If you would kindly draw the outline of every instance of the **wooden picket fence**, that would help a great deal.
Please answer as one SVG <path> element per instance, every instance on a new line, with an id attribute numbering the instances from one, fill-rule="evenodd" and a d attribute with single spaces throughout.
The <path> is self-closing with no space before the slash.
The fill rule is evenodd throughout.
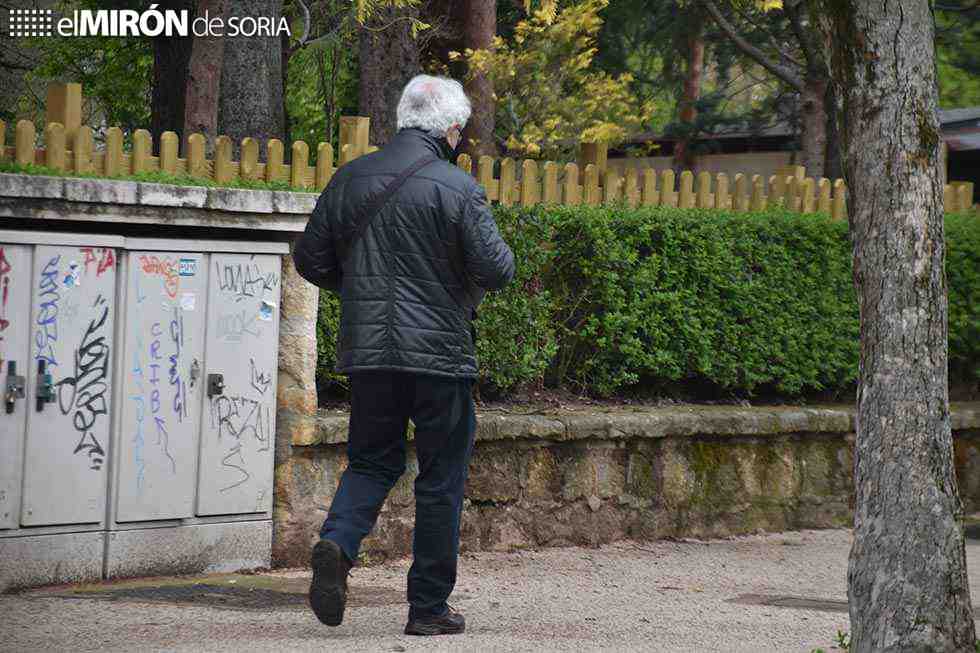
<path id="1" fill-rule="evenodd" d="M 178 156 L 179 140 L 174 132 L 164 132 L 159 139 L 159 156 L 154 156 L 152 136 L 147 130 L 140 129 L 133 132 L 129 151 L 125 151 L 123 133 L 117 126 L 107 129 L 104 136 L 104 149 L 95 150 L 92 128 L 80 126 L 72 135 L 70 144 L 64 125 L 54 122 L 48 123 L 44 132 L 44 148 L 35 148 L 36 132 L 33 122 L 22 120 L 17 123 L 14 147 L 0 148 L 0 160 L 11 159 L 20 165 L 40 164 L 70 174 L 116 177 L 158 171 L 171 174 L 211 180 L 217 185 L 228 185 L 237 179 L 284 182 L 296 188 L 322 189 L 334 172 L 332 145 L 322 142 L 318 148 L 316 166 L 309 166 L 309 147 L 302 141 L 293 142 L 291 149 L 291 164 L 284 164 L 284 143 L 274 138 L 266 143 L 266 162 L 259 162 L 259 140 L 247 137 L 240 142 L 240 161 L 232 160 L 233 143 L 228 136 L 220 136 L 215 139 L 213 160 L 205 157 L 206 141 L 202 134 L 192 134 L 188 137 L 183 158 Z M 4 137 L 6 125 L 0 120 L 0 140 Z M 347 162 L 342 155 L 340 164 Z"/>
<path id="2" fill-rule="evenodd" d="M 478 158 L 475 168 L 469 155 L 461 155 L 456 164 L 483 184 L 489 200 L 505 206 L 547 204 L 594 205 L 624 202 L 630 205 L 757 211 L 778 205 L 800 213 L 822 212 L 839 219 L 846 216 L 846 190 L 843 180 L 806 178 L 804 168 L 793 165 L 766 179 L 758 175 L 735 175 L 682 172 L 676 180 L 674 171 L 630 168 L 622 175 L 607 166 L 604 145 L 584 144 L 579 164 L 548 161 Z M 49 88 L 49 108 L 43 148 L 36 147 L 37 135 L 34 123 L 24 120 L 17 122 L 13 147 L 4 147 L 7 124 L 0 120 L 0 160 L 11 159 L 20 165 L 37 164 L 70 174 L 116 177 L 156 171 L 211 180 L 220 187 L 238 179 L 284 182 L 295 188 L 319 190 L 326 186 L 336 169 L 332 144 L 318 143 L 315 164 L 310 164 L 310 147 L 303 141 L 292 142 L 290 164 L 284 163 L 284 144 L 275 138 L 267 140 L 265 162 L 259 162 L 259 141 L 250 137 L 241 140 L 239 161 L 232 160 L 233 144 L 227 135 L 215 139 L 213 159 L 206 158 L 206 138 L 201 134 L 189 135 L 180 157 L 178 136 L 170 131 L 160 135 L 156 157 L 150 132 L 140 129 L 132 132 L 130 149 L 125 151 L 123 132 L 114 126 L 105 131 L 103 149 L 95 149 L 93 129 L 79 124 L 80 85 L 64 84 Z M 336 166 L 378 149 L 368 142 L 369 118 L 343 117 L 340 124 L 340 152 Z M 973 183 L 954 182 L 945 186 L 945 207 L 948 212 L 966 210 L 972 206 Z"/>

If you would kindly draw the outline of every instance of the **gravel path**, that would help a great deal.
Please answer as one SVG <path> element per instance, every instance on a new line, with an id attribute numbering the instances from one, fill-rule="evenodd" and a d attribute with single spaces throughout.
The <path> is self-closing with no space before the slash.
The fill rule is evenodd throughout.
<path id="1" fill-rule="evenodd" d="M 808 651 L 833 648 L 836 632 L 848 630 L 845 581 L 850 532 L 841 530 L 794 532 L 707 542 L 622 543 L 597 549 L 568 548 L 510 553 L 464 554 L 453 604 L 468 618 L 466 635 L 418 640 L 401 634 L 407 612 L 403 599 L 407 560 L 355 571 L 351 581 L 352 598 L 344 625 L 334 630 L 320 625 L 303 604 L 308 571 L 288 571 L 248 576 L 216 576 L 194 579 L 157 579 L 72 588 L 50 588 L 0 597 L 3 622 L 0 650 L 281 651 L 727 651 Z M 980 542 L 969 541 L 967 547 L 975 605 L 980 605 Z"/>

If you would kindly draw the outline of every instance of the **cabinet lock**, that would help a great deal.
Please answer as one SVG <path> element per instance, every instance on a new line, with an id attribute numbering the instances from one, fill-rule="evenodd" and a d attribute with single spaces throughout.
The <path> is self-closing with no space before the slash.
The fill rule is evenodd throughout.
<path id="1" fill-rule="evenodd" d="M 16 361 L 8 361 L 7 374 L 4 389 L 4 401 L 6 413 L 10 414 L 14 412 L 16 400 L 24 398 L 26 381 L 24 376 L 18 376 L 16 373 Z"/>
<path id="2" fill-rule="evenodd" d="M 207 379 L 207 393 L 209 397 L 219 396 L 223 394 L 225 388 L 225 384 L 223 374 L 208 374 Z"/>

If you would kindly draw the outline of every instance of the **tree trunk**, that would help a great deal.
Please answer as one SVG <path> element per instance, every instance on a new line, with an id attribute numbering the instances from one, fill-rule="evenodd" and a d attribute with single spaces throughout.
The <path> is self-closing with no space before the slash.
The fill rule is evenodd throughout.
<path id="1" fill-rule="evenodd" d="M 852 651 L 975 651 L 975 633 L 965 560 L 961 504 L 954 475 L 947 378 L 947 301 L 944 260 L 943 185 L 939 175 L 940 139 L 934 57 L 933 19 L 927 0 L 819 0 L 813 16 L 820 21 L 831 50 L 831 67 L 841 109 L 841 133 L 854 263 L 854 279 L 860 307 L 861 341 L 855 453 L 856 510 L 854 539 L 848 571 Z"/>
<path id="2" fill-rule="evenodd" d="M 418 46 L 411 33 L 409 17 L 417 15 L 417 8 L 380 8 L 367 27 L 361 30 L 359 54 L 359 115 L 371 117 L 370 140 L 372 144 L 380 146 L 388 142 L 396 131 L 396 107 L 402 91 L 407 82 L 420 71 Z"/>
<path id="3" fill-rule="evenodd" d="M 803 92 L 800 97 L 800 120 L 802 124 L 801 147 L 801 163 L 806 169 L 807 175 L 818 179 L 824 175 L 825 161 L 827 150 L 827 113 L 825 104 L 828 82 L 825 78 L 808 76 L 805 80 Z"/>
<path id="4" fill-rule="evenodd" d="M 484 73 L 477 73 L 468 78 L 465 88 L 472 105 L 472 114 L 464 132 L 460 150 L 469 154 L 475 160 L 481 155 L 497 156 L 497 150 L 494 139 L 494 119 L 495 105 L 491 80 Z M 465 48 L 478 49 L 487 49 L 491 47 L 496 31 L 496 0 L 467 0 L 463 32 Z"/>
<path id="5" fill-rule="evenodd" d="M 188 65 L 191 57 L 192 37 L 184 37 L 176 36 L 158 36 L 151 39 L 154 53 L 153 74 L 153 83 L 151 93 L 151 131 L 154 136 L 155 149 L 158 145 L 159 134 L 165 131 L 172 131 L 181 136 L 184 128 L 185 96 L 188 80 Z M 169 0 L 171 1 L 158 3 L 161 9 L 186 10 L 193 16 L 195 4 L 192 0 Z"/>
<path id="6" fill-rule="evenodd" d="M 831 180 L 835 180 L 843 177 L 838 119 L 837 112 L 833 109 L 836 105 L 836 97 L 833 83 L 828 83 L 825 101 L 827 124 L 826 154 L 824 160 L 824 168 L 823 175 Z"/>
<path id="7" fill-rule="evenodd" d="M 694 170 L 696 161 L 690 146 L 695 134 L 694 124 L 697 117 L 697 109 L 696 104 L 700 98 L 701 82 L 703 74 L 705 46 L 703 39 L 703 20 L 696 18 L 692 23 L 687 42 L 687 60 L 679 114 L 679 120 L 683 125 L 685 132 L 675 144 L 673 155 L 673 166 L 676 172 L 686 169 Z"/>
<path id="8" fill-rule="evenodd" d="M 213 150 L 213 140 L 217 134 L 218 112 L 224 43 L 225 39 L 220 37 L 198 37 L 194 36 L 188 70 L 185 98 L 184 121 L 184 136 L 199 132 L 205 136 L 209 156 Z M 197 0 L 196 16 L 222 17 L 225 12 L 225 0 Z"/>
<path id="9" fill-rule="evenodd" d="M 329 69 L 327 63 L 328 53 L 324 47 L 313 54 L 318 70 L 318 91 L 322 99 L 324 117 L 325 121 L 324 136 L 324 141 L 332 144 L 337 110 L 336 109 L 336 90 L 340 59 L 340 46 L 335 44 L 331 46 L 329 54 Z"/>
<path id="10" fill-rule="evenodd" d="M 273 138 L 284 140 L 282 69 L 281 64 L 282 50 L 279 36 L 247 36 L 225 37 L 218 115 L 218 128 L 221 134 L 231 136 L 237 156 L 241 139 L 248 136 L 264 141 Z M 282 9 L 282 0 L 238 0 L 228 4 L 227 16 L 270 17 L 277 25 Z"/>
<path id="11" fill-rule="evenodd" d="M 280 48 L 281 52 L 280 67 L 281 85 L 282 91 L 280 96 L 281 112 L 283 119 L 283 129 L 284 139 L 287 141 L 284 153 L 284 159 L 287 163 L 291 164 L 292 149 L 289 145 L 293 139 L 291 132 L 292 124 L 288 109 L 287 95 L 289 62 L 293 52 L 289 42 L 290 38 L 286 33 L 280 34 Z M 316 152 L 317 143 L 308 143 L 312 153 Z"/>

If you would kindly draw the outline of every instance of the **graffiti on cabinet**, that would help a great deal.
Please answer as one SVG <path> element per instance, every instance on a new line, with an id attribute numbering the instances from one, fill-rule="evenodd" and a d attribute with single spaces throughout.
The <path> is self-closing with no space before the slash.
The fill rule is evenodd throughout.
<path id="1" fill-rule="evenodd" d="M 6 255 L 5 249 L 0 246 L 0 366 L 1 368 L 6 358 L 6 350 L 5 333 L 9 327 L 10 323 L 8 315 L 8 303 L 10 292 L 10 285 L 13 268 Z"/>
<path id="2" fill-rule="evenodd" d="M 83 264 L 86 276 L 94 269 L 96 277 L 100 277 L 106 271 L 113 268 L 115 264 L 115 258 L 114 251 L 110 248 L 96 248 L 84 247 L 79 250 L 83 255 Z"/>
<path id="3" fill-rule="evenodd" d="M 86 455 L 93 470 L 100 470 L 105 460 L 105 450 L 94 433 L 97 422 L 108 418 L 109 364 L 110 345 L 107 338 L 110 304 L 100 292 L 92 305 L 93 315 L 84 332 L 79 346 L 75 352 L 73 374 L 63 378 L 56 383 L 59 408 L 63 415 L 71 415 L 73 426 L 79 439 L 73 453 Z"/>
<path id="4" fill-rule="evenodd" d="M 141 255 L 133 269 L 136 304 L 132 311 L 132 344 L 133 358 L 127 382 L 127 396 L 134 406 L 132 450 L 137 490 L 143 490 L 145 483 L 148 451 L 147 445 L 154 447 L 167 471 L 174 476 L 180 466 L 171 441 L 173 427 L 190 418 L 188 392 L 193 386 L 193 381 L 188 382 L 185 361 L 188 336 L 184 324 L 185 305 L 189 302 L 177 300 L 180 283 L 181 271 L 189 268 L 185 261 L 166 256 Z M 146 290 L 159 287 L 159 295 Z"/>
<path id="5" fill-rule="evenodd" d="M 39 303 L 35 327 L 34 346 L 34 361 L 44 361 L 49 369 L 58 365 L 54 349 L 58 340 L 58 321 L 59 305 L 61 297 L 58 282 L 61 255 L 59 254 L 50 258 L 43 266 L 40 273 L 37 286 Z"/>
<path id="6" fill-rule="evenodd" d="M 236 301 L 241 301 L 249 298 L 256 297 L 267 291 L 275 289 L 279 283 L 279 275 L 275 272 L 263 273 L 258 263 L 243 264 L 239 263 L 232 264 L 215 261 L 215 270 L 221 291 L 236 296 Z"/>
<path id="7" fill-rule="evenodd" d="M 247 482 L 251 477 L 247 455 L 248 450 L 261 453 L 269 450 L 271 421 L 270 408 L 262 403 L 261 399 L 239 395 L 221 395 L 213 398 L 209 404 L 211 429 L 216 431 L 218 441 L 222 443 L 224 456 L 221 460 L 221 467 L 235 470 L 237 478 L 234 482 L 221 488 L 221 492 L 227 492 Z"/>

